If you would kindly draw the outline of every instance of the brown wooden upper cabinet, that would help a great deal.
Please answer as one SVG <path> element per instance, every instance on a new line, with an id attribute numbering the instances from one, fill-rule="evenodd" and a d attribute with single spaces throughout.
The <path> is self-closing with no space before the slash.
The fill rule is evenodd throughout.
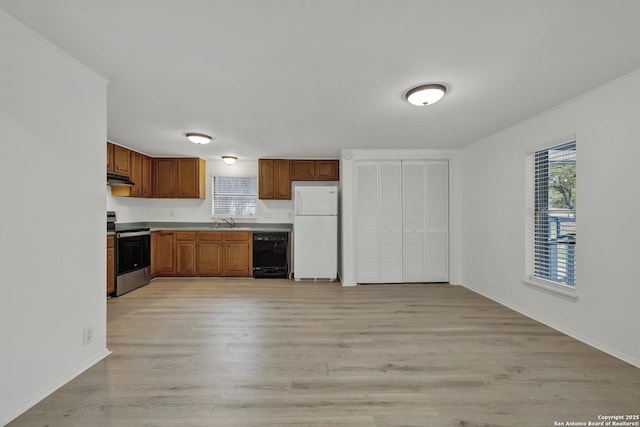
<path id="1" fill-rule="evenodd" d="M 319 180 L 332 181 L 339 180 L 339 160 L 290 160 L 290 177 L 291 181 L 298 181 Z"/>
<path id="2" fill-rule="evenodd" d="M 106 147 L 107 145 L 107 173 L 114 173 L 114 145 L 111 143 L 107 142 Z"/>
<path id="3" fill-rule="evenodd" d="M 107 142 L 107 173 L 114 173 L 127 176 L 134 182 L 134 186 L 111 186 L 111 194 L 115 196 L 159 198 L 197 198 L 204 199 L 206 190 L 206 163 L 204 159 L 196 158 L 153 158 L 132 150 Z"/>
<path id="4" fill-rule="evenodd" d="M 315 180 L 315 160 L 290 160 L 290 178 L 292 181 L 299 180 Z"/>
<path id="5" fill-rule="evenodd" d="M 130 176 L 130 150 L 107 141 L 107 163 L 106 167 L 108 173 L 115 173 L 121 175 Z"/>
<path id="6" fill-rule="evenodd" d="M 174 197 L 176 192 L 175 188 L 176 176 L 176 164 L 175 159 L 167 158 L 153 158 L 153 197 Z"/>
<path id="7" fill-rule="evenodd" d="M 153 197 L 153 185 L 152 162 L 152 158 L 143 154 L 142 159 L 142 197 Z"/>
<path id="8" fill-rule="evenodd" d="M 135 197 L 142 197 L 142 189 L 143 185 L 142 178 L 143 155 L 137 152 L 131 151 L 130 154 L 130 177 L 131 181 L 133 181 L 135 185 L 129 188 L 130 192 L 130 196 Z"/>
<path id="9" fill-rule="evenodd" d="M 315 160 L 315 180 L 324 180 L 335 181 L 339 180 L 339 160 Z"/>
<path id="10" fill-rule="evenodd" d="M 153 173 L 153 197 L 164 198 L 205 198 L 206 184 L 206 164 L 205 160 L 198 158 L 154 158 L 152 167 Z"/>
<path id="11" fill-rule="evenodd" d="M 277 159 L 259 159 L 259 198 L 265 200 L 275 199 L 286 200 L 291 200 L 291 181 L 335 181 L 339 180 L 339 160 L 335 159 L 323 160 L 299 160 Z"/>
<path id="12" fill-rule="evenodd" d="M 177 197 L 184 198 L 198 198 L 205 199 L 206 161 L 199 158 L 184 158 L 182 159 L 177 159 L 177 182 L 176 180 Z"/>
<path id="13" fill-rule="evenodd" d="M 291 181 L 289 176 L 290 168 L 290 161 L 283 159 L 259 159 L 259 199 L 268 199 L 291 200 Z"/>
<path id="14" fill-rule="evenodd" d="M 136 184 L 132 186 L 119 186 L 111 187 L 111 194 L 114 196 L 137 197 L 152 197 L 153 186 L 152 177 L 152 171 L 151 158 L 140 153 L 130 150 L 130 179 Z"/>
<path id="15" fill-rule="evenodd" d="M 130 176 L 130 150 L 124 147 L 113 145 L 114 155 L 113 172 L 121 175 Z"/>

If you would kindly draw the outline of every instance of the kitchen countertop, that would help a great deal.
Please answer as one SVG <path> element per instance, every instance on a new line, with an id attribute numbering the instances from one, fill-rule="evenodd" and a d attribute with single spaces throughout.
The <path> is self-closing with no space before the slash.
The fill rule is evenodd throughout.
<path id="1" fill-rule="evenodd" d="M 135 223 L 118 223 L 116 228 L 149 227 L 151 231 L 165 230 L 169 231 L 240 231 L 265 232 L 291 232 L 294 224 L 288 223 L 237 223 L 233 228 L 221 222 L 219 227 L 214 227 L 214 222 L 137 222 Z"/>

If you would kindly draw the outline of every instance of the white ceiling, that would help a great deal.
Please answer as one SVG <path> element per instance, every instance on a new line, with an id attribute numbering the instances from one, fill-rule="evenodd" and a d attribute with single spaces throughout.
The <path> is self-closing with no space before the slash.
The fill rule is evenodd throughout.
<path id="1" fill-rule="evenodd" d="M 640 0 L 623 0 L 153 0 L 0 0 L 1 8 L 108 79 L 108 139 L 155 156 L 183 155 L 216 158 L 225 153 L 245 158 L 273 156 L 300 157 L 338 157 L 341 148 L 459 148 L 640 67 Z M 403 100 L 403 93 L 412 86 L 430 82 L 444 82 L 450 90 L 443 100 L 431 107 L 415 107 Z M 211 133 L 216 141 L 206 146 L 193 146 L 183 136 L 188 131 Z"/>

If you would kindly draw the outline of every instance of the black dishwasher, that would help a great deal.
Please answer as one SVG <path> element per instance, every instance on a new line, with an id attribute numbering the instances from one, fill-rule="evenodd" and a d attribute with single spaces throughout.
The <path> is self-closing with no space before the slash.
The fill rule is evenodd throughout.
<path id="1" fill-rule="evenodd" d="M 253 232 L 253 278 L 287 278 L 288 272 L 288 232 L 281 232 L 259 233 Z"/>

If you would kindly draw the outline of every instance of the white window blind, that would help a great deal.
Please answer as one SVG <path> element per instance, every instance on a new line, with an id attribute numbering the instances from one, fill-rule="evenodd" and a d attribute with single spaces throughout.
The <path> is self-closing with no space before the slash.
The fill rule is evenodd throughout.
<path id="1" fill-rule="evenodd" d="M 212 177 L 212 214 L 216 216 L 241 217 L 256 217 L 256 185 L 257 181 L 256 176 L 221 176 L 217 175 Z"/>
<path id="2" fill-rule="evenodd" d="M 571 141 L 532 153 L 530 157 L 530 170 L 532 174 L 530 194 L 530 214 L 529 223 L 531 251 L 533 258 L 529 263 L 529 275 L 531 279 L 541 279 L 572 287 L 576 286 L 576 141 Z"/>

